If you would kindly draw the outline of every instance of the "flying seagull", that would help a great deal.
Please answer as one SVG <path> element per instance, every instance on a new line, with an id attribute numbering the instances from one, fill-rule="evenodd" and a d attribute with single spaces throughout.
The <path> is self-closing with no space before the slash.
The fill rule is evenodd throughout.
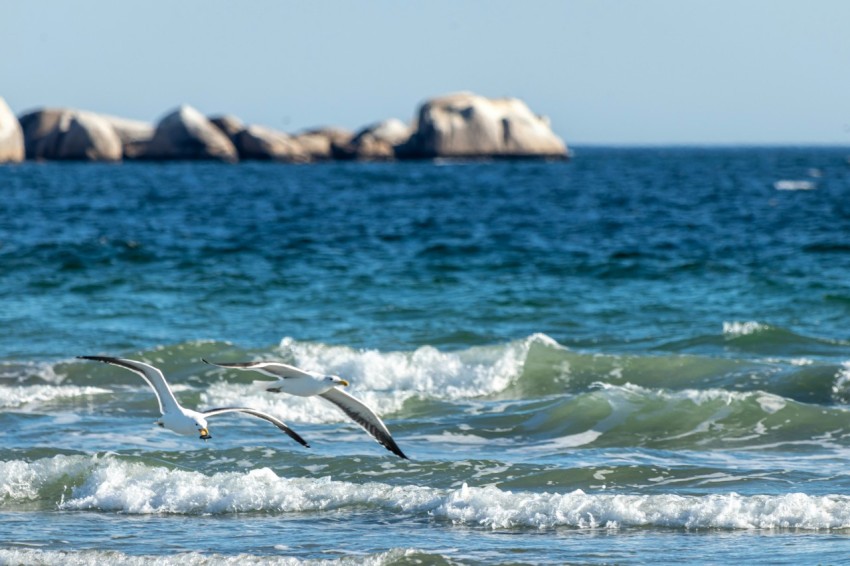
<path id="1" fill-rule="evenodd" d="M 306 371 L 283 363 L 273 362 L 219 363 L 210 362 L 202 358 L 202 362 L 220 367 L 255 371 L 278 379 L 274 382 L 254 382 L 262 384 L 267 391 L 275 393 L 286 393 L 303 397 L 319 396 L 335 405 L 371 435 L 376 441 L 401 458 L 408 459 L 395 442 L 386 426 L 373 410 L 360 400 L 337 388 L 338 385 L 349 386 L 349 382 L 337 376 Z"/>
<path id="2" fill-rule="evenodd" d="M 283 422 L 276 418 L 263 412 L 249 408 L 233 407 L 216 408 L 201 412 L 196 411 L 182 407 L 176 399 L 163 374 L 159 369 L 146 363 L 127 359 L 101 356 L 78 356 L 78 358 L 103 362 L 124 368 L 139 374 L 153 389 L 157 398 L 162 418 L 155 423 L 160 426 L 182 435 L 190 435 L 199 433 L 201 439 L 208 440 L 211 436 L 208 431 L 207 418 L 227 413 L 236 412 L 245 413 L 269 421 L 297 442 L 304 446 L 309 447 L 306 441 Z"/>

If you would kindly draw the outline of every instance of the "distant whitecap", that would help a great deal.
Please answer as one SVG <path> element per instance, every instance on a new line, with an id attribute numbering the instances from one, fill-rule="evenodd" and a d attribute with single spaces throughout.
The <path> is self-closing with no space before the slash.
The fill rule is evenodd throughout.
<path id="1" fill-rule="evenodd" d="M 806 180 L 782 180 L 774 182 L 774 189 L 782 191 L 802 191 L 813 190 L 817 187 L 814 182 Z"/>

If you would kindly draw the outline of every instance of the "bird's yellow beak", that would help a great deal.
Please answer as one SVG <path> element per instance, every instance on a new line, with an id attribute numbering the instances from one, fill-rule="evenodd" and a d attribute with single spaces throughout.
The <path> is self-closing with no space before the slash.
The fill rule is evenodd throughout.
<path id="1" fill-rule="evenodd" d="M 211 438 L 211 436 L 206 428 L 203 428 L 199 430 L 200 435 L 200 439 L 207 440 Z"/>
<path id="2" fill-rule="evenodd" d="M 344 386 L 349 386 L 349 382 L 346 380 L 343 379 L 339 381 L 339 385 L 340 384 Z"/>

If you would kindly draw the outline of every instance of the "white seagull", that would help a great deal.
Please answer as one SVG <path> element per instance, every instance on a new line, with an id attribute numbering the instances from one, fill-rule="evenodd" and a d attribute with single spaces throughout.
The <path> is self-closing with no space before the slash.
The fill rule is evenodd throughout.
<path id="1" fill-rule="evenodd" d="M 220 367 L 255 371 L 278 379 L 274 382 L 254 382 L 264 387 L 266 391 L 277 393 L 281 392 L 303 397 L 319 396 L 335 405 L 373 437 L 377 442 L 401 458 L 408 459 L 395 442 L 386 426 L 373 410 L 361 401 L 336 387 L 337 385 L 348 386 L 349 382 L 335 375 L 325 375 L 315 372 L 306 371 L 283 363 L 275 362 L 218 363 L 210 362 L 202 358 L 202 362 Z"/>
<path id="2" fill-rule="evenodd" d="M 146 363 L 127 359 L 101 356 L 78 356 L 78 358 L 103 362 L 125 368 L 138 374 L 153 388 L 157 398 L 162 418 L 155 423 L 160 426 L 182 435 L 191 435 L 198 433 L 203 440 L 209 440 L 211 436 L 208 431 L 207 418 L 225 413 L 240 412 L 255 416 L 270 422 L 303 446 L 309 447 L 306 441 L 283 422 L 268 414 L 249 408 L 234 407 L 216 408 L 201 412 L 196 411 L 182 407 L 176 399 L 163 374 L 159 369 Z"/>

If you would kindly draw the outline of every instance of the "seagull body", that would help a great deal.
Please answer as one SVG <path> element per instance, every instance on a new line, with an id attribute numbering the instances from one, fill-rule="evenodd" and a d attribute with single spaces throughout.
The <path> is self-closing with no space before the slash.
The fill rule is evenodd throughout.
<path id="1" fill-rule="evenodd" d="M 103 362 L 130 370 L 139 375 L 149 384 L 154 391 L 158 400 L 161 417 L 156 423 L 161 426 L 181 435 L 190 435 L 199 434 L 201 439 L 206 440 L 212 438 L 208 431 L 207 418 L 227 413 L 238 412 L 248 414 L 269 421 L 296 441 L 304 446 L 310 447 L 301 437 L 280 420 L 270 415 L 254 409 L 238 407 L 230 407 L 216 408 L 201 412 L 195 411 L 181 406 L 175 397 L 162 372 L 155 367 L 143 362 L 119 358 L 100 356 L 79 356 L 77 358 Z"/>
<path id="2" fill-rule="evenodd" d="M 274 382 L 262 381 L 254 383 L 260 385 L 267 391 L 275 393 L 284 393 L 304 397 L 318 396 L 335 405 L 359 425 L 379 443 L 387 449 L 403 459 L 408 459 L 395 442 L 386 426 L 376 413 L 363 402 L 338 388 L 337 386 L 348 386 L 349 382 L 335 375 L 326 375 L 301 369 L 287 364 L 275 362 L 218 363 L 210 362 L 202 358 L 205 363 L 224 368 L 255 371 L 276 378 Z"/>

